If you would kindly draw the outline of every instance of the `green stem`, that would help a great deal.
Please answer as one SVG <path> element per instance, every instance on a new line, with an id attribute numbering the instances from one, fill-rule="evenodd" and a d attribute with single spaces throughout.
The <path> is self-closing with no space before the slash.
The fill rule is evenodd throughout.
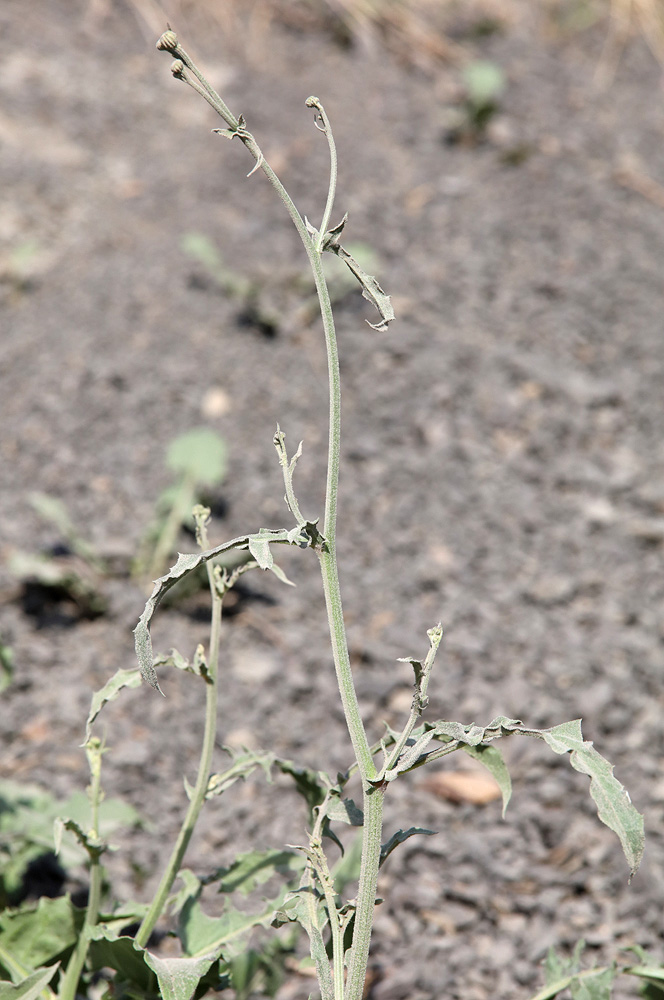
<path id="1" fill-rule="evenodd" d="M 197 778 L 187 812 L 155 896 L 138 930 L 135 940 L 140 947 L 146 947 L 150 936 L 163 910 L 175 879 L 180 869 L 203 804 L 208 785 L 216 736 L 218 695 L 218 673 L 222 599 L 217 589 L 212 562 L 207 562 L 207 569 L 212 601 L 210 644 L 206 697 L 205 727 Z"/>
<path id="2" fill-rule="evenodd" d="M 89 948 L 89 930 L 97 924 L 101 902 L 103 879 L 103 870 L 100 859 L 104 849 L 100 842 L 99 850 L 90 848 L 90 878 L 87 904 L 83 927 L 69 961 L 58 992 L 59 1000 L 75 1000 L 80 977 L 84 967 Z M 91 770 L 92 779 L 88 791 L 91 807 L 91 827 L 90 836 L 99 842 L 99 804 L 102 798 L 101 783 L 101 769 L 102 747 L 97 739 L 90 741 L 86 746 L 86 753 Z"/>
<path id="3" fill-rule="evenodd" d="M 345 994 L 346 1000 L 361 1000 L 368 958 L 379 865 L 384 789 L 375 789 L 369 784 L 377 773 L 361 715 L 353 681 L 344 623 L 336 555 L 336 529 L 340 455 L 341 393 L 339 363 L 335 327 L 329 293 L 321 262 L 322 241 L 332 208 L 336 178 L 336 155 L 329 125 L 319 101 L 310 97 L 306 103 L 319 111 L 328 140 L 331 159 L 330 185 L 322 225 L 315 244 L 299 212 L 276 174 L 265 160 L 259 146 L 240 119 L 236 119 L 179 46 L 174 32 L 166 32 L 157 46 L 169 50 L 194 73 L 205 97 L 231 128 L 223 134 L 239 137 L 256 161 L 256 167 L 262 170 L 285 207 L 301 239 L 310 262 L 320 306 L 325 338 L 328 365 L 329 407 L 328 459 L 323 534 L 325 540 L 318 553 L 324 590 L 334 663 L 344 713 L 363 785 L 365 820 L 363 830 L 362 858 L 352 950 L 351 974 Z M 175 66 L 175 75 L 190 83 L 179 66 Z"/>
<path id="4" fill-rule="evenodd" d="M 163 525 L 154 548 L 148 572 L 149 579 L 153 580 L 164 572 L 164 565 L 172 551 L 180 526 L 184 518 L 191 509 L 194 495 L 195 479 L 193 472 L 188 471 L 181 479 L 167 517 Z"/>
<path id="5" fill-rule="evenodd" d="M 374 916 L 382 837 L 383 807 L 385 791 L 383 787 L 365 787 L 363 799 L 364 818 L 361 863 L 352 944 L 350 955 L 348 978 L 346 983 L 345 1000 L 362 1000 L 364 990 Z"/>

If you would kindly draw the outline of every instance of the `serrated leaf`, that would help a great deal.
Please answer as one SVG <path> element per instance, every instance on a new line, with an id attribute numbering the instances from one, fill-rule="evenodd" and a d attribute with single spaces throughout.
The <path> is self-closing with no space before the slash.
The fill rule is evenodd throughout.
<path id="1" fill-rule="evenodd" d="M 239 855 L 230 866 L 219 869 L 212 878 L 205 881 L 219 881 L 218 892 L 229 893 L 238 891 L 244 895 L 247 895 L 276 875 L 291 879 L 295 876 L 299 876 L 304 867 L 304 860 L 302 856 L 291 851 L 268 850 L 270 851 L 254 851 Z"/>
<path id="2" fill-rule="evenodd" d="M 59 967 L 59 963 L 46 968 L 39 968 L 16 983 L 0 982 L 0 1000 L 36 1000 L 52 979 Z"/>
<path id="3" fill-rule="evenodd" d="M 211 559 L 232 549 L 249 549 L 252 543 L 258 542 L 261 546 L 268 542 L 272 544 L 292 544 L 305 545 L 309 543 L 302 537 L 302 532 L 296 535 L 285 530 L 261 529 L 257 534 L 240 536 L 213 548 L 199 553 L 179 554 L 177 562 L 166 574 L 155 581 L 152 593 L 134 631 L 136 652 L 142 677 L 150 686 L 160 691 L 157 675 L 153 665 L 153 655 L 150 631 L 150 623 L 158 605 L 168 591 L 184 577 Z"/>
<path id="4" fill-rule="evenodd" d="M 411 827 L 407 830 L 399 830 L 381 847 L 380 858 L 380 866 L 382 867 L 387 858 L 395 848 L 413 836 L 418 835 L 424 835 L 428 836 L 435 835 L 435 831 L 422 828 Z"/>
<path id="5" fill-rule="evenodd" d="M 99 837 L 88 832 L 76 821 L 70 818 L 56 817 L 54 824 L 54 843 L 56 856 L 60 853 L 62 835 L 65 829 L 74 834 L 75 838 L 91 858 L 97 858 L 107 849 L 107 845 Z"/>
<path id="6" fill-rule="evenodd" d="M 362 287 L 362 295 L 375 306 L 381 317 L 380 323 L 374 324 L 368 323 L 374 329 L 381 332 L 386 330 L 388 325 L 395 317 L 394 311 L 391 304 L 390 296 L 385 293 L 374 276 L 367 274 L 353 256 L 339 244 L 332 241 L 325 248 L 341 258 L 354 275 Z"/>
<path id="7" fill-rule="evenodd" d="M 487 745 L 471 746 L 466 745 L 461 748 L 470 756 L 481 763 L 490 773 L 500 788 L 502 799 L 502 816 L 504 816 L 512 794 L 512 787 L 510 775 L 502 754 L 496 747 Z"/>
<path id="8" fill-rule="evenodd" d="M 225 443 L 218 434 L 209 428 L 204 427 L 193 429 L 175 438 L 168 447 L 165 464 L 173 471 L 187 477 L 195 483 L 211 486 L 219 483 L 225 476 L 227 448 Z"/>
<path id="9" fill-rule="evenodd" d="M 194 958 L 161 958 L 146 951 L 145 956 L 146 964 L 157 974 L 161 997 L 165 1000 L 191 1000 L 199 983 L 219 956 L 219 952 L 213 952 L 207 955 Z"/>
<path id="10" fill-rule="evenodd" d="M 634 807 L 625 788 L 613 775 L 613 766 L 594 747 L 592 742 L 583 740 L 580 719 L 545 730 L 526 730 L 528 734 L 543 738 L 556 754 L 570 753 L 570 763 L 574 769 L 590 777 L 590 793 L 597 806 L 598 818 L 618 835 L 632 876 L 636 872 L 642 859 L 644 847 L 644 818 Z"/>
<path id="11" fill-rule="evenodd" d="M 638 868 L 643 855 L 644 845 L 644 823 L 642 815 L 633 806 L 625 787 L 613 776 L 613 765 L 600 755 L 591 742 L 583 739 L 580 720 L 576 720 L 544 730 L 525 727 L 520 720 L 508 719 L 502 716 L 495 719 L 486 727 L 443 721 L 426 725 L 424 729 L 431 729 L 437 739 L 472 746 L 490 742 L 503 735 L 514 733 L 543 739 L 558 756 L 569 752 L 571 766 L 590 777 L 590 794 L 596 804 L 599 819 L 618 835 L 632 876 Z M 432 750 L 423 759 L 436 760 L 448 750 Z M 412 764 L 417 767 L 423 760 Z"/>
<path id="12" fill-rule="evenodd" d="M 239 751 L 229 747 L 223 747 L 231 755 L 233 762 L 229 768 L 222 772 L 214 774 L 210 777 L 206 794 L 206 799 L 221 794 L 238 780 L 246 778 L 250 774 L 258 767 L 262 768 L 268 781 L 272 780 L 270 770 L 275 760 L 274 754 L 267 751 Z"/>
<path id="13" fill-rule="evenodd" d="M 137 668 L 132 669 L 120 669 L 108 680 L 104 686 L 93 695 L 90 710 L 86 724 L 86 743 L 91 737 L 92 726 L 105 704 L 115 700 L 123 688 L 137 688 L 141 682 L 141 674 Z"/>
<path id="14" fill-rule="evenodd" d="M 234 908 L 227 899 L 222 914 L 217 917 L 210 917 L 202 910 L 199 901 L 191 898 L 186 900 L 181 910 L 178 925 L 178 936 L 187 957 L 203 957 L 216 950 L 227 959 L 241 952 L 246 945 L 246 936 L 255 927 L 269 925 L 276 909 L 280 907 L 287 891 L 286 889 L 278 899 L 267 903 L 262 910 L 255 914 L 241 912 Z"/>
<path id="15" fill-rule="evenodd" d="M 612 983 L 615 977 L 615 971 L 612 967 L 596 970 L 589 970 L 572 979 L 569 989 L 573 1000 L 610 1000 Z"/>

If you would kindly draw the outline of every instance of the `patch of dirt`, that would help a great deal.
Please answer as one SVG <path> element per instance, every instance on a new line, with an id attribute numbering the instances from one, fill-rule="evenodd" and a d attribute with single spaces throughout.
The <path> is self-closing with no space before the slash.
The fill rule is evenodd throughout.
<path id="1" fill-rule="evenodd" d="M 550 945 L 568 949 L 582 936 L 601 962 L 633 942 L 662 953 L 664 881 L 664 604 L 664 468 L 663 351 L 664 121 L 660 70 L 641 39 L 628 43 L 610 88 L 593 88 L 604 28 L 552 37 L 543 14 L 531 13 L 502 32 L 472 42 L 472 57 L 492 60 L 506 73 L 507 87 L 482 142 L 449 144 L 447 122 L 459 88 L 459 67 L 445 63 L 428 72 L 401 64 L 378 47 L 338 46 L 322 33 L 278 24 L 242 43 L 202 19 L 176 26 L 234 112 L 242 112 L 297 203 L 314 223 L 323 211 L 328 171 L 326 146 L 303 103 L 312 92 L 325 102 L 340 152 L 338 215 L 350 211 L 348 233 L 380 254 L 380 282 L 393 296 L 398 319 L 384 335 L 368 329 L 369 305 L 353 295 L 338 307 L 345 421 L 339 540 L 346 618 L 360 700 L 372 738 L 401 718 L 410 669 L 396 657 L 425 654 L 427 628 L 442 619 L 445 635 L 431 686 L 429 717 L 485 722 L 502 713 L 542 727 L 578 717 L 646 817 L 647 857 L 630 886 L 617 840 L 594 817 L 584 778 L 538 746 L 507 745 L 516 792 L 504 822 L 498 804 L 455 803 L 433 796 L 414 774 L 388 794 L 387 832 L 414 824 L 439 831 L 437 837 L 409 840 L 386 864 L 372 955 L 372 1000 L 529 996 L 543 982 L 539 964 Z M 309 518 L 321 515 L 326 439 L 326 380 L 321 329 L 302 314 L 297 278 L 307 266 L 291 222 L 240 146 L 210 134 L 219 123 L 205 103 L 173 78 L 133 5 L 4 0 L 0 14 L 4 56 L 0 90 L 0 390 L 2 402 L 0 525 L 3 547 L 42 551 L 62 541 L 25 500 L 34 489 L 62 498 L 80 532 L 106 554 L 135 550 L 168 477 L 162 459 L 173 436 L 201 423 L 219 430 L 230 446 L 230 472 L 221 489 L 226 513 L 211 526 L 215 542 L 259 527 L 291 527 L 271 437 L 279 420 L 291 448 L 305 440 L 296 480 L 301 507 Z M 296 551 L 282 561 L 296 590 L 260 576 L 224 631 L 222 741 L 250 741 L 331 773 L 349 763 L 349 746 L 336 693 L 316 560 Z M 131 632 L 145 601 L 141 589 L 121 575 L 107 581 L 108 612 L 98 617 L 27 615 L 6 567 L 2 578 L 1 639 L 13 647 L 16 669 L 1 714 L 2 776 L 40 784 L 63 796 L 88 783 L 80 745 L 91 695 L 116 669 L 134 664 Z M 106 709 L 105 791 L 128 797 L 155 826 L 125 842 L 112 862 L 121 893 L 146 898 L 185 807 L 182 774 L 192 777 L 199 749 L 203 692 L 193 678 L 166 672 L 163 699 L 146 689 L 133 690 Z M 242 848 L 277 846 L 301 839 L 305 816 L 284 788 L 250 782 L 209 806 L 189 855 L 189 867 L 209 872 Z M 238 306 L 181 249 L 190 232 L 205 233 L 235 274 L 256 278 L 284 318 L 274 337 L 238 319 Z M 176 606 L 157 614 L 154 647 L 190 654 L 208 633 L 201 617 Z M 311 984 L 293 978 L 279 996 L 307 996 Z M 205 406 L 211 392 L 225 401 L 218 417 Z"/>

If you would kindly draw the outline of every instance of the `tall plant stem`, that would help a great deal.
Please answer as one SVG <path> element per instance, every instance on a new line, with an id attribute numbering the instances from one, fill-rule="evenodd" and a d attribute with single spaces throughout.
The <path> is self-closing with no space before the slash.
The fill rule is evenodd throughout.
<path id="1" fill-rule="evenodd" d="M 323 531 L 325 543 L 318 551 L 336 674 L 346 721 L 362 781 L 364 818 L 361 863 L 349 974 L 344 994 L 345 1000 L 361 1000 L 364 988 L 374 914 L 382 834 L 384 790 L 373 787 L 370 783 L 377 773 L 364 726 L 362 722 L 353 679 L 344 624 L 336 551 L 337 506 L 341 445 L 341 386 L 337 340 L 332 308 L 319 250 L 310 235 L 299 213 L 277 176 L 261 156 L 257 161 L 289 212 L 307 252 L 315 282 L 324 330 L 328 368 L 329 396 L 329 427 L 327 477 Z M 329 194 L 324 217 L 329 218 L 333 199 Z M 334 158 L 330 184 L 331 192 L 336 179 Z M 311 97 L 306 104 L 320 107 L 320 103 Z M 323 118 L 329 135 L 327 120 Z"/>
<path id="2" fill-rule="evenodd" d="M 318 553 L 322 576 L 335 669 L 346 721 L 362 781 L 364 818 L 361 864 L 349 975 L 344 994 L 346 1000 L 362 1000 L 373 922 L 380 855 L 384 792 L 369 783 L 377 774 L 365 729 L 361 719 L 351 668 L 344 622 L 336 553 L 337 508 L 341 443 L 341 386 L 337 340 L 333 314 L 321 259 L 321 252 L 314 243 L 299 213 L 277 176 L 261 156 L 257 161 L 289 212 L 307 252 L 315 282 L 324 330 L 328 368 L 329 396 L 329 427 L 327 476 L 323 533 L 325 541 Z M 329 217 L 332 199 L 328 196 L 325 217 Z M 333 171 L 331 177 L 331 186 L 337 173 Z"/>
<path id="3" fill-rule="evenodd" d="M 207 570 L 212 602 L 209 660 L 207 667 L 205 725 L 197 778 L 186 815 L 156 893 L 136 935 L 136 943 L 144 948 L 163 910 L 175 879 L 179 871 L 204 802 L 209 780 L 216 737 L 218 697 L 218 674 L 222 608 L 222 599 L 217 587 L 212 562 L 207 562 Z M 206 537 L 203 547 L 208 547 Z"/>
<path id="4" fill-rule="evenodd" d="M 336 553 L 336 537 L 341 431 L 341 388 L 338 352 L 334 319 L 321 259 L 327 227 L 332 211 L 336 185 L 336 154 L 331 129 L 323 108 L 317 98 L 309 97 L 307 106 L 315 108 L 321 125 L 316 124 L 327 136 L 330 153 L 330 184 L 320 232 L 312 235 L 282 183 L 267 162 L 253 135 L 246 129 L 244 119 L 235 117 L 179 44 L 175 32 L 167 31 L 160 39 L 157 47 L 171 52 L 175 57 L 171 72 L 191 86 L 216 110 L 230 128 L 221 131 L 227 138 L 240 138 L 256 161 L 255 169 L 261 169 L 284 205 L 301 239 L 312 270 L 321 311 L 327 354 L 329 391 L 329 426 L 327 475 L 323 531 L 324 541 L 318 550 L 335 670 L 346 722 L 362 780 L 364 816 L 361 868 L 354 927 L 350 973 L 344 994 L 345 1000 L 362 1000 L 373 918 L 379 865 L 382 825 L 383 789 L 370 785 L 377 773 L 361 716 L 353 680 L 344 623 Z M 335 992 L 341 988 L 337 982 Z"/>
<path id="5" fill-rule="evenodd" d="M 80 977 L 84 967 L 90 943 L 89 932 L 97 923 L 100 909 L 103 880 L 103 870 L 100 859 L 105 847 L 99 839 L 99 804 L 102 798 L 101 781 L 101 763 L 103 750 L 100 741 L 92 738 L 86 745 L 86 753 L 90 767 L 92 778 L 88 791 L 91 808 L 91 829 L 89 835 L 90 876 L 88 898 L 83 928 L 69 961 L 58 992 L 59 1000 L 75 1000 Z M 97 846 L 92 846 L 92 841 L 97 841 Z"/>

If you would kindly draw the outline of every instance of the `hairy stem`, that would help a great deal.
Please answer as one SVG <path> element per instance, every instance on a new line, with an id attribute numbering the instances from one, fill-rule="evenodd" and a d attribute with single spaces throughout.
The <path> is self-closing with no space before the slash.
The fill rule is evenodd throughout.
<path id="1" fill-rule="evenodd" d="M 212 561 L 206 564 L 212 601 L 209 659 L 206 689 L 206 704 L 204 733 L 197 778 L 186 815 L 156 893 L 136 935 L 136 944 L 145 948 L 150 936 L 164 908 L 173 884 L 181 866 L 204 802 L 208 785 L 216 737 L 218 696 L 218 673 L 222 607 L 222 599 L 217 588 Z M 207 538 L 202 527 L 202 547 L 208 548 Z"/>
<path id="2" fill-rule="evenodd" d="M 99 804 L 102 798 L 101 781 L 101 762 L 103 750 L 99 741 L 95 739 L 86 744 L 86 753 L 90 767 L 92 779 L 88 791 L 91 808 L 91 828 L 89 837 L 99 843 L 98 849 L 89 848 L 90 866 L 90 880 L 84 924 L 69 961 L 58 992 L 59 1000 L 75 1000 L 79 981 L 87 957 L 90 941 L 89 930 L 97 924 L 100 909 L 103 879 L 103 869 L 100 861 L 104 848 L 99 838 Z"/>
<path id="3" fill-rule="evenodd" d="M 173 74 L 193 86 L 211 105 L 229 126 L 222 134 L 229 138 L 239 138 L 247 148 L 283 203 L 301 239 L 313 273 L 323 324 L 328 365 L 329 409 L 328 459 L 323 532 L 324 541 L 318 550 L 335 670 L 346 721 L 362 781 L 365 813 L 360 880 L 352 948 L 351 974 L 344 995 L 346 1000 L 362 1000 L 375 902 L 381 843 L 383 790 L 373 788 L 370 783 L 377 773 L 361 716 L 353 680 L 344 623 L 336 554 L 337 508 L 340 460 L 341 394 L 339 362 L 334 320 L 321 258 L 325 234 L 333 205 L 336 182 L 336 152 L 329 122 L 318 99 L 311 97 L 305 102 L 316 109 L 328 141 L 331 162 L 330 183 L 320 233 L 315 233 L 315 242 L 298 210 L 276 174 L 266 161 L 254 137 L 245 127 L 244 119 L 235 117 L 179 45 L 175 32 L 167 31 L 159 40 L 158 47 L 171 52 L 177 58 L 172 67 Z M 195 80 L 187 75 L 185 69 L 194 74 Z M 342 988 L 335 982 L 335 992 Z"/>

